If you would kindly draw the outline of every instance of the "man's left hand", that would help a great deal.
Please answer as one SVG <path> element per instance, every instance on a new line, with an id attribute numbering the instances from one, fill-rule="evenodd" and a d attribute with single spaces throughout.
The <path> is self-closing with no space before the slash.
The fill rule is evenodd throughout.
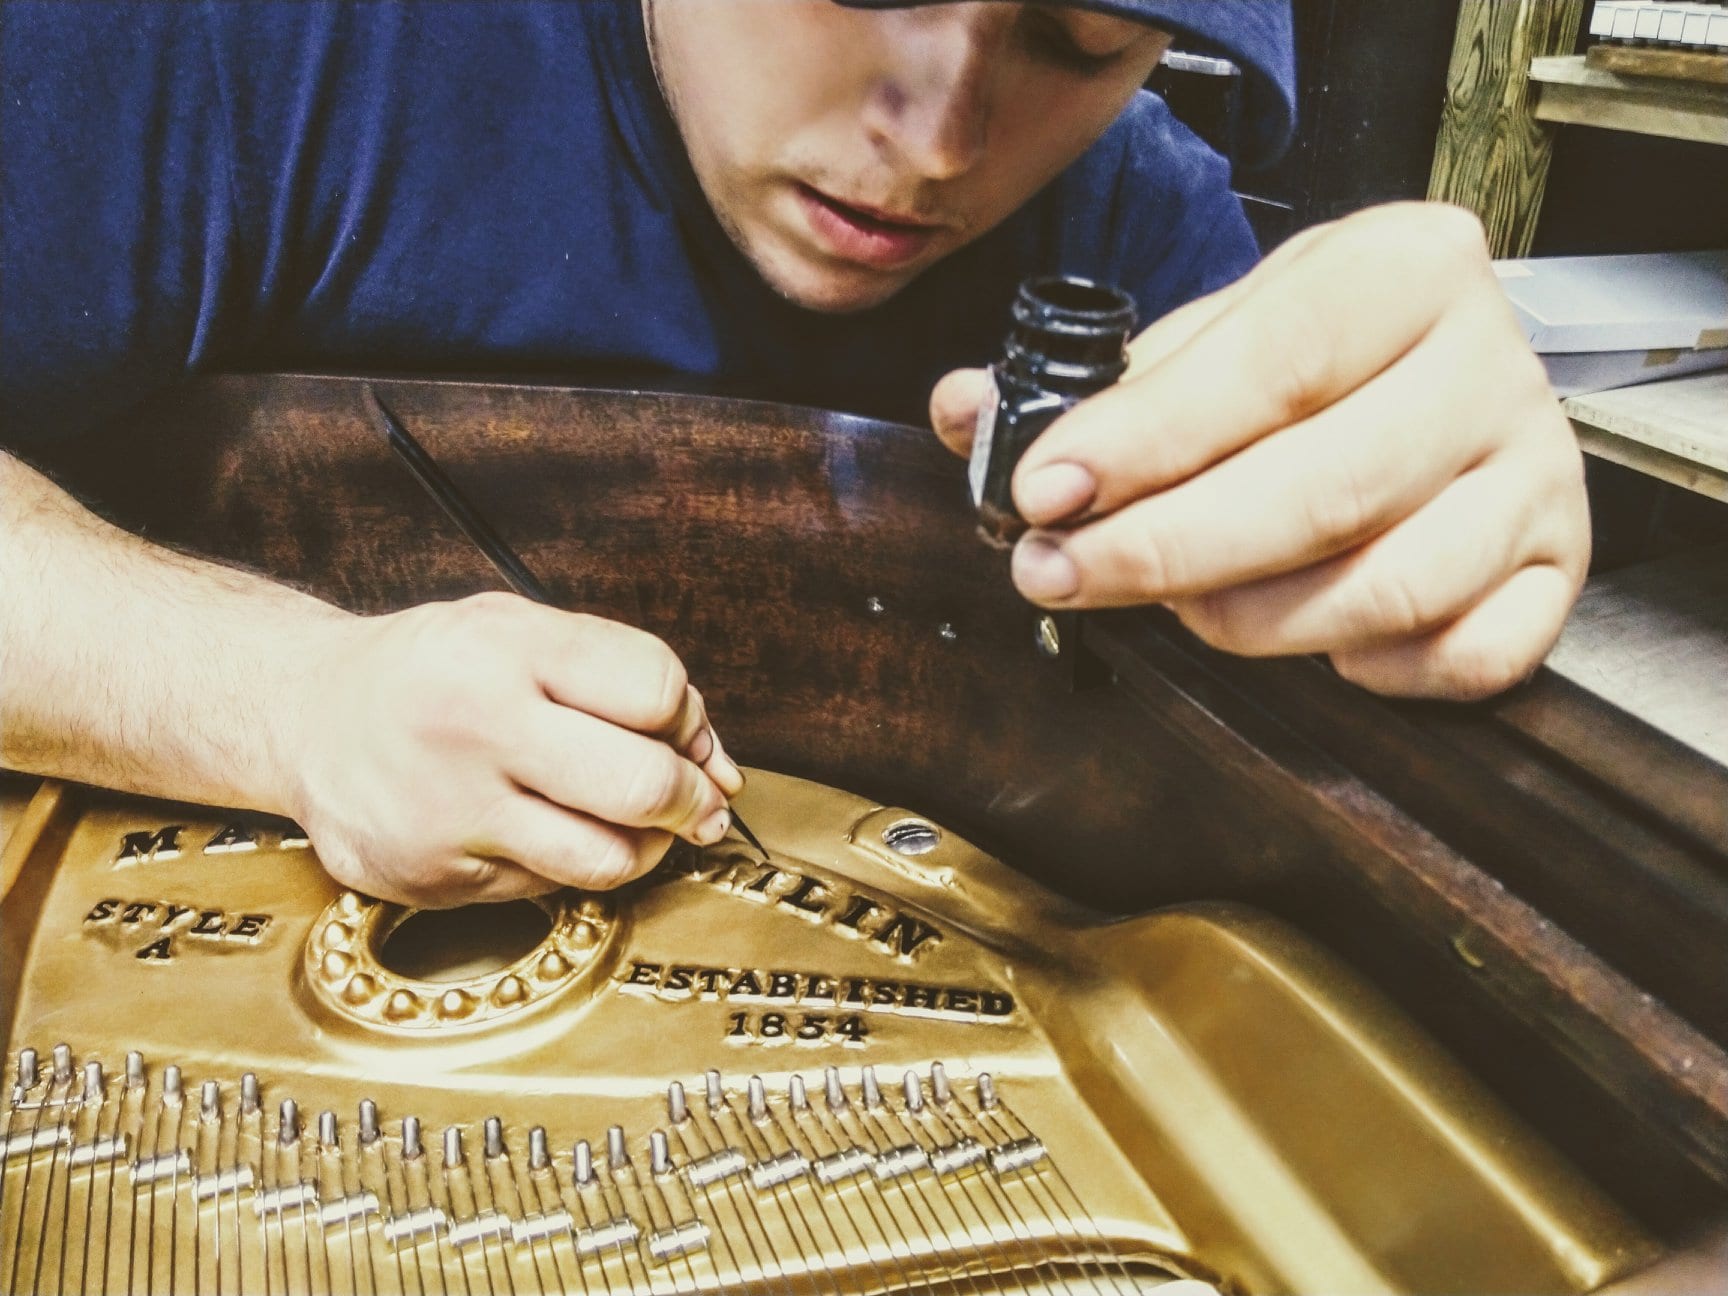
<path id="1" fill-rule="evenodd" d="M 1570 428 L 1495 279 L 1478 221 L 1454 207 L 1403 203 L 1367 211 L 1293 238 L 1240 282 L 1161 319 L 1133 340 L 1125 378 L 1056 422 L 1025 454 L 1013 481 L 1017 506 L 1033 527 L 1015 548 L 1013 580 L 1027 598 L 1054 609 L 1165 603 L 1206 643 L 1247 656 L 1324 652 L 1343 676 L 1380 693 L 1462 699 L 1486 697 L 1527 677 L 1549 651 L 1585 576 L 1591 541 L 1580 454 Z M 984 383 L 980 370 L 950 373 L 932 393 L 932 423 L 950 448 L 966 453 Z"/>

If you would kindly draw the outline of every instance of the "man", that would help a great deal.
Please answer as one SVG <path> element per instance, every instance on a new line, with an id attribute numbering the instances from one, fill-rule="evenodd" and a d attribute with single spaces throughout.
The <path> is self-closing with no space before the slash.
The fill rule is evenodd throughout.
<path id="1" fill-rule="evenodd" d="M 526 0 L 511 4 L 11 4 L 4 33 L 5 436 L 21 452 L 109 416 L 178 373 L 230 363 L 489 369 L 615 362 L 728 379 L 753 393 L 905 417 L 926 391 L 937 434 L 963 451 L 1014 284 L 1029 270 L 1074 270 L 1125 284 L 1147 320 L 1125 380 L 1053 427 L 1020 465 L 1016 498 L 1034 528 L 1016 549 L 1013 578 L 1027 596 L 1052 608 L 1165 602 L 1209 642 L 1242 653 L 1326 652 L 1344 676 L 1383 692 L 1472 698 L 1512 684 L 1541 661 L 1583 579 L 1588 533 L 1577 448 L 1492 279 L 1478 228 L 1460 212 L 1415 206 L 1374 211 L 1294 239 L 1260 267 L 1221 164 L 1138 88 L 1178 30 L 1233 54 L 1247 67 L 1267 145 L 1289 125 L 1288 13 L 1268 0 L 1102 0 L 1093 6 L 951 2 L 899 7 L 817 0 Z M 337 879 L 385 897 L 435 905 L 621 882 L 650 868 L 674 836 L 716 841 L 741 781 L 671 652 L 643 632 L 494 595 L 362 619 L 252 576 L 165 553 L 103 525 L 15 458 L 4 466 L 3 759 L 11 767 L 297 818 Z M 112 634 L 147 614 L 156 632 L 140 641 Z"/>

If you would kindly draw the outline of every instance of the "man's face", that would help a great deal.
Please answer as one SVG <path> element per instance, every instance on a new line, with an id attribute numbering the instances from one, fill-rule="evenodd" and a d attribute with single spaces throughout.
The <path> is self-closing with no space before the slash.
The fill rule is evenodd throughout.
<path id="1" fill-rule="evenodd" d="M 1013 3 L 946 3 L 886 11 L 857 11 L 826 0 L 644 0 L 656 67 L 703 191 L 730 236 L 774 290 L 801 306 L 828 312 L 857 311 L 884 301 L 937 261 L 1002 221 L 1084 151 L 1122 110 L 1167 48 L 1169 36 L 1128 21 L 1060 7 Z"/>

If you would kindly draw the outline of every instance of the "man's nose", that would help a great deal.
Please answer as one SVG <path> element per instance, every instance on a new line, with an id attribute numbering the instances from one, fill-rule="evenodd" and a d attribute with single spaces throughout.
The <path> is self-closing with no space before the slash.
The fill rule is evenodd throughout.
<path id="1" fill-rule="evenodd" d="M 897 66 L 877 83 L 867 105 L 865 125 L 877 142 L 891 148 L 923 178 L 940 181 L 957 178 L 979 164 L 987 145 L 992 108 L 992 62 L 1003 39 L 999 24 L 957 11 L 979 8 L 997 10 L 998 6 L 957 5 L 949 15 L 900 48 Z"/>

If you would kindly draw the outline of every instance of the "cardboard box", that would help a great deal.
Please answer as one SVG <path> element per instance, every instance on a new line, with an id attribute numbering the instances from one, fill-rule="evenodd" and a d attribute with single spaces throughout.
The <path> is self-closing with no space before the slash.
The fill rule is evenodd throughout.
<path id="1" fill-rule="evenodd" d="M 1728 250 L 1701 252 L 1512 260 L 1496 262 L 1495 270 L 1531 345 L 1544 362 L 1557 394 L 1562 397 L 1728 367 Z"/>

